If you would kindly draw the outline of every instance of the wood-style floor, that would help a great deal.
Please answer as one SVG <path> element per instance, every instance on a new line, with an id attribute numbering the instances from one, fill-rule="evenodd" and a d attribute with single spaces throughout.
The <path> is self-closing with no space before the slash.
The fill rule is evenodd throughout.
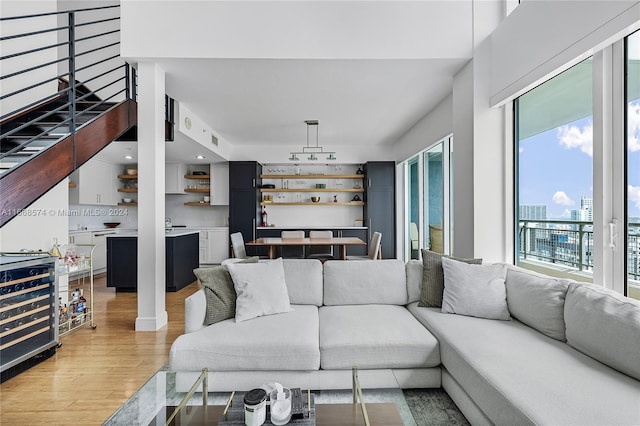
<path id="1" fill-rule="evenodd" d="M 130 397 L 167 361 L 171 344 L 184 330 L 184 299 L 198 290 L 198 284 L 194 283 L 177 292 L 166 294 L 166 308 L 169 319 L 168 325 L 156 332 L 135 332 L 134 327 L 137 314 L 137 294 L 115 293 L 114 289 L 106 287 L 106 280 L 103 274 L 94 280 L 94 293 L 95 331 L 86 325 L 61 338 L 62 345 L 52 357 L 8 380 L 0 385 L 0 425 L 100 425 Z"/>

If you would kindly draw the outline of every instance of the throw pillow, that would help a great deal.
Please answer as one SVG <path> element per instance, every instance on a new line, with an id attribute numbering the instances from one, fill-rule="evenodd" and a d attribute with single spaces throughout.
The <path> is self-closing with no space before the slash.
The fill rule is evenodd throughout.
<path id="1" fill-rule="evenodd" d="M 442 264 L 442 258 L 449 258 L 472 264 L 481 264 L 483 259 L 465 259 L 444 255 L 425 249 L 422 250 L 423 266 L 423 270 L 422 283 L 419 302 L 418 306 L 423 307 L 442 307 L 442 302 L 444 286 L 444 278 Z"/>
<path id="2" fill-rule="evenodd" d="M 507 268 L 504 264 L 479 265 L 470 264 L 443 257 L 442 262 L 445 284 L 443 295 L 442 312 L 490 319 L 509 320 L 510 316 L 507 303 L 505 282 L 506 278 Z"/>
<path id="3" fill-rule="evenodd" d="M 239 322 L 262 316 L 288 312 L 292 311 L 286 285 L 282 257 L 272 261 L 249 264 L 237 263 L 226 265 L 233 280 L 234 288 L 237 294 L 236 304 L 235 321 Z"/>
<path id="4" fill-rule="evenodd" d="M 206 300 L 206 311 L 203 323 L 206 326 L 235 317 L 236 294 L 231 276 L 225 265 L 205 268 L 198 268 L 193 271 L 195 275 L 203 286 Z M 258 262 L 258 257 L 242 259 L 242 263 L 253 263 Z"/>

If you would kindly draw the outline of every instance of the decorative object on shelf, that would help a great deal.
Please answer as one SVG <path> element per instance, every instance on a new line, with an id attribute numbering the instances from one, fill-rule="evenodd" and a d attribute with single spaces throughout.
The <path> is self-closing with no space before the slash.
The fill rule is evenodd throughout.
<path id="1" fill-rule="evenodd" d="M 320 197 L 318 196 L 312 196 L 311 199 L 312 202 L 317 203 L 320 201 Z"/>
<path id="2" fill-rule="evenodd" d="M 364 173 L 364 172 L 361 167 L 359 167 L 356 172 L 356 174 L 361 175 L 365 174 Z"/>
<path id="3" fill-rule="evenodd" d="M 206 172 L 202 171 L 194 171 L 193 170 L 192 175 L 197 176 L 206 176 L 207 174 Z"/>
<path id="4" fill-rule="evenodd" d="M 309 160 L 314 161 L 319 160 L 318 155 L 327 155 L 326 160 L 336 160 L 335 152 L 331 151 L 324 151 L 323 147 L 319 145 L 319 120 L 305 120 L 307 127 L 307 137 L 306 146 L 302 148 L 302 151 L 294 151 L 290 152 L 289 161 L 298 161 L 301 159 L 296 155 L 310 155 L 306 158 Z M 309 135 L 311 126 L 315 127 L 316 133 L 316 141 L 315 146 L 309 146 Z M 296 174 L 300 174 L 298 172 L 299 168 L 296 169 Z"/>
<path id="5" fill-rule="evenodd" d="M 318 189 L 324 189 L 326 188 L 326 184 L 324 184 L 318 183 L 320 184 L 316 184 L 315 187 Z"/>
<path id="6" fill-rule="evenodd" d="M 361 201 L 361 199 L 359 195 L 357 193 L 352 199 L 351 201 Z"/>
<path id="7" fill-rule="evenodd" d="M 268 216 L 265 208 L 264 210 L 264 207 L 261 213 L 261 226 L 264 227 L 268 226 Z"/>
<path id="8" fill-rule="evenodd" d="M 124 198 L 121 200 L 125 203 L 131 203 L 133 200 L 130 198 Z"/>
<path id="9" fill-rule="evenodd" d="M 336 203 L 337 201 L 337 195 L 334 194 L 333 197 L 333 202 Z"/>
<path id="10" fill-rule="evenodd" d="M 103 223 L 107 228 L 115 228 L 121 223 L 119 222 L 107 222 Z"/>
<path id="11" fill-rule="evenodd" d="M 137 169 L 132 168 L 128 168 L 127 170 L 126 168 L 126 174 L 132 176 L 137 175 Z"/>

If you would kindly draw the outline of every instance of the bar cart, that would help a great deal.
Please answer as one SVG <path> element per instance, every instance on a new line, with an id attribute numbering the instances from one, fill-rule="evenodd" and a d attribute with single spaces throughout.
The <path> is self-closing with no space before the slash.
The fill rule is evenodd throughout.
<path id="1" fill-rule="evenodd" d="M 69 276 L 69 281 L 66 298 L 59 297 L 59 336 L 63 336 L 84 325 L 89 324 L 93 330 L 98 326 L 94 323 L 93 260 L 93 253 L 96 246 L 92 244 L 70 244 L 63 257 L 59 259 L 58 270 L 58 277 Z M 88 302 L 85 296 L 85 290 L 88 286 Z"/>

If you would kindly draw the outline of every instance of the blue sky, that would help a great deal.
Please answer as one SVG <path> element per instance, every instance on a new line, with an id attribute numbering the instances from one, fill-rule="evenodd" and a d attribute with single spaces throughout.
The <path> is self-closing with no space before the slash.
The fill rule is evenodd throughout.
<path id="1" fill-rule="evenodd" d="M 580 209 L 580 200 L 582 196 L 593 198 L 592 129 L 592 118 L 588 117 L 528 138 L 520 142 L 519 151 L 519 175 L 520 179 L 519 192 L 519 205 L 541 204 L 547 206 L 547 214 L 550 219 L 567 218 L 571 209 Z M 628 178 L 629 216 L 640 217 L 640 100 L 635 100 L 629 104 L 629 129 Z"/>

